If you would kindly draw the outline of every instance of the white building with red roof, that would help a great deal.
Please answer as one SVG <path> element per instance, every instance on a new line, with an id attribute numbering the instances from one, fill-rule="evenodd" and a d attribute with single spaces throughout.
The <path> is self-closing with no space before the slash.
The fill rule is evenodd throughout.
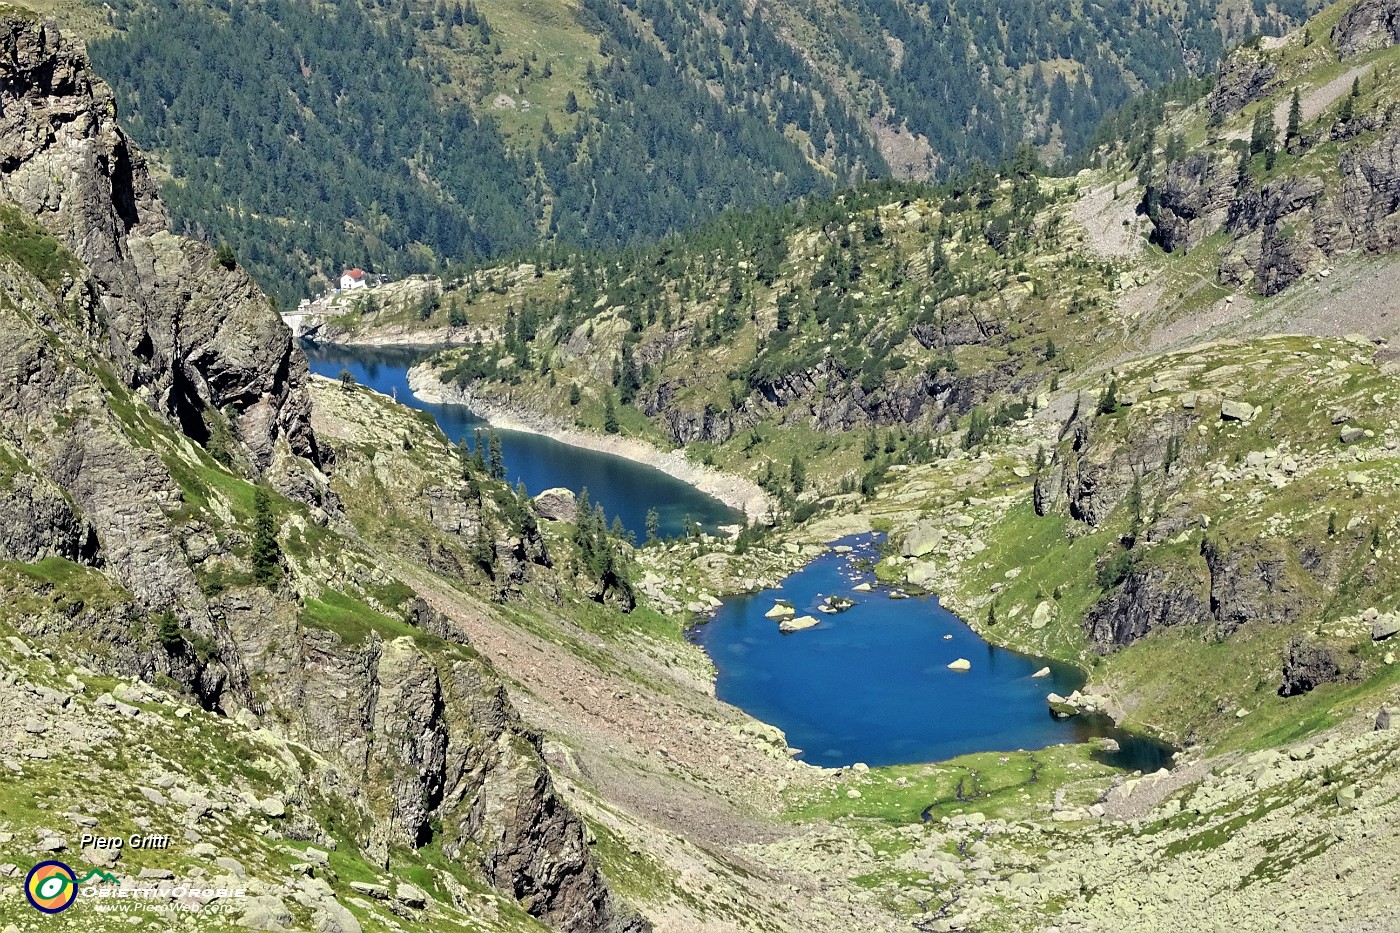
<path id="1" fill-rule="evenodd" d="M 354 269 L 344 270 L 340 278 L 340 289 L 343 291 L 350 291 L 367 287 L 367 280 L 364 271 L 355 267 Z"/>

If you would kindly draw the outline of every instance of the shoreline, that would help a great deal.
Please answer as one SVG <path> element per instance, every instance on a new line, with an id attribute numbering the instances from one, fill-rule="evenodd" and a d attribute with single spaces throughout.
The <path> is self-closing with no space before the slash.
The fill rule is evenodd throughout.
<path id="1" fill-rule="evenodd" d="M 644 440 L 614 435 L 597 435 L 570 427 L 547 415 L 510 406 L 478 396 L 469 389 L 443 383 L 425 362 L 408 369 L 408 383 L 416 398 L 431 404 L 462 404 L 494 427 L 544 436 L 567 445 L 615 456 L 656 469 L 745 514 L 750 520 L 761 519 L 771 507 L 771 499 L 760 487 L 745 478 L 691 462 L 681 450 L 665 451 Z"/>
<path id="2" fill-rule="evenodd" d="M 447 348 L 464 347 L 483 342 L 484 338 L 480 331 L 472 328 L 447 326 L 428 330 L 405 330 L 397 333 L 392 326 L 385 328 L 383 333 L 377 330 L 369 334 L 356 334 L 336 335 L 329 337 L 322 336 L 323 324 L 305 333 L 300 339 L 314 344 L 330 347 L 383 349 L 399 348 L 420 350 L 424 348 Z"/>

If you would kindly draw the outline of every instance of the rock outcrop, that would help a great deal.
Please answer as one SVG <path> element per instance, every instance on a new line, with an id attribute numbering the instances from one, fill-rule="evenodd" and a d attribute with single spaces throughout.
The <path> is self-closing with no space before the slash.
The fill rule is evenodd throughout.
<path id="1" fill-rule="evenodd" d="M 1309 692 L 1322 684 L 1343 680 L 1343 671 L 1334 653 L 1325 646 L 1307 640 L 1300 636 L 1293 639 L 1283 659 L 1282 682 L 1278 692 L 1282 696 L 1296 696 Z"/>
<path id="2" fill-rule="evenodd" d="M 586 843 L 585 826 L 556 794 L 536 738 L 520 723 L 501 682 L 440 614 L 404 598 L 403 589 L 359 543 L 337 532 L 335 497 L 328 492 L 325 456 L 311 427 L 306 360 L 251 279 L 208 247 L 172 235 L 142 158 L 116 124 L 112 93 L 90 73 L 85 51 L 48 24 L 9 8 L 0 17 L 0 226 L 6 235 L 0 267 L 0 560 L 65 559 L 63 587 L 44 582 L 42 566 L 0 596 L 37 607 L 12 621 L 25 637 L 65 651 L 68 661 L 184 690 L 205 707 L 275 731 L 315 753 L 314 778 L 292 795 L 319 798 L 348 817 L 343 824 L 366 857 L 384 867 L 395 850 L 435 842 L 523 904 L 531 914 L 571 933 L 638 933 L 650 927 L 615 901 Z M 495 543 L 497 573 L 513 579 L 525 562 L 548 563 L 535 530 Z M 448 509 L 464 492 L 414 502 L 422 517 L 461 534 L 480 528 L 480 511 Z M 253 542 L 270 533 L 276 566 L 257 571 Z M 290 834 L 317 841 L 323 830 L 302 814 Z M 288 497 L 254 495 L 259 480 Z"/>
<path id="3" fill-rule="evenodd" d="M 1172 564 L 1164 566 L 1133 567 L 1121 585 L 1094 604 L 1085 616 L 1084 627 L 1091 645 L 1101 653 L 1130 644 L 1159 628 L 1206 622 L 1212 618 L 1207 594 L 1208 583 L 1201 578 L 1200 567 L 1192 564 Z"/>
<path id="4" fill-rule="evenodd" d="M 1344 13 L 1333 30 L 1331 37 L 1340 56 L 1347 57 L 1387 47 L 1400 42 L 1400 4 L 1393 0 L 1361 0 Z"/>
<path id="5" fill-rule="evenodd" d="M 1207 109 L 1213 114 L 1223 116 L 1237 112 L 1249 104 L 1261 99 L 1269 93 L 1277 83 L 1278 67 L 1261 55 L 1258 43 L 1239 47 L 1227 57 L 1220 68 L 1217 82 L 1206 103 Z"/>
<path id="6" fill-rule="evenodd" d="M 0 19 L 0 40 L 5 47 L 0 86 L 0 193 L 57 238 L 90 271 L 96 306 L 93 311 L 101 349 L 129 386 L 199 443 L 209 441 L 211 412 L 226 413 L 259 472 L 271 466 L 280 442 L 297 456 L 318 460 L 305 387 L 307 364 L 267 300 L 242 270 L 221 266 L 210 247 L 172 235 L 144 159 L 116 122 L 112 91 L 92 74 L 85 48 L 65 38 L 54 25 L 12 10 Z"/>
<path id="7" fill-rule="evenodd" d="M 1241 169 L 1234 149 L 1198 150 L 1168 165 L 1143 198 L 1153 229 L 1152 238 L 1169 251 L 1188 250 L 1222 229 L 1233 238 L 1222 254 L 1217 274 L 1224 284 L 1251 287 L 1263 295 L 1275 295 L 1337 254 L 1355 250 L 1384 254 L 1400 247 L 1400 128 L 1394 108 L 1376 107 L 1357 111 L 1346 120 L 1309 128 L 1285 141 L 1290 155 L 1301 157 L 1324 142 L 1340 143 L 1333 170 L 1305 174 L 1269 173 L 1262 180 Z M 1277 92 L 1281 77 L 1268 52 L 1246 47 L 1231 55 L 1221 67 L 1219 81 L 1207 104 L 1214 114 L 1225 116 Z M 1400 35 L 1400 9 L 1393 0 L 1364 0 L 1346 11 L 1332 35 L 1342 56 L 1347 56 L 1393 44 Z"/>
<path id="8" fill-rule="evenodd" d="M 1158 208 L 1153 217 L 1154 224 L 1153 239 L 1168 251 L 1189 250 L 1224 223 L 1235 189 L 1233 175 L 1226 166 L 1206 153 L 1193 153 L 1182 160 L 1169 165 L 1158 191 Z"/>

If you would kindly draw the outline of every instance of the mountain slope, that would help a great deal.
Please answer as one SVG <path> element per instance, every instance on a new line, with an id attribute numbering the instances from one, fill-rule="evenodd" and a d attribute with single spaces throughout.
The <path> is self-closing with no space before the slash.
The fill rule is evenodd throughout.
<path id="1" fill-rule="evenodd" d="M 875 176 L 945 177 L 977 160 L 997 162 L 1028 141 L 1052 156 L 1084 154 L 1100 118 L 1139 91 L 1209 72 L 1227 44 L 1260 30 L 1275 34 L 1305 14 L 1308 4 L 1189 3 L 1166 9 L 1154 3 L 999 5 L 977 1 L 926 8 L 903 3 L 765 4 L 754 13 L 744 4 L 592 1 L 580 3 L 304 4 L 290 1 L 271 5 L 189 2 L 119 4 L 99 27 L 86 7 L 60 6 L 74 23 L 98 36 L 93 52 L 135 133 L 174 173 L 167 194 L 180 227 L 233 247 L 266 286 L 287 303 L 353 265 L 397 275 L 498 255 L 545 239 L 571 246 L 622 246 L 690 227 L 720 210 L 781 202 Z"/>
<path id="2" fill-rule="evenodd" d="M 1400 54 L 1372 3 L 1339 5 L 1287 39 L 1235 53 L 1211 96 L 1189 103 L 1150 102 L 1126 116 L 1108 168 L 1067 179 L 1044 178 L 1029 159 L 940 186 L 877 186 L 782 211 L 730 215 L 685 238 L 556 270 L 526 266 L 477 273 L 443 292 L 438 310 L 348 303 L 323 333 L 351 342 L 382 327 L 436 326 L 459 314 L 477 330 L 473 344 L 439 353 L 417 376 L 451 398 L 521 411 L 566 425 L 641 437 L 742 474 L 774 496 L 779 530 L 827 511 L 875 511 L 898 532 L 917 526 L 917 512 L 955 509 L 957 500 L 1000 502 L 969 532 L 937 529 L 938 559 L 889 564 L 891 577 L 938 588 L 977 625 L 1051 612 L 1053 625 L 987 627 L 989 637 L 1093 666 L 1138 699 L 1143 723 L 1183 740 L 1220 744 L 1273 720 L 1231 718 L 1234 707 L 1200 710 L 1188 698 L 1212 697 L 1211 678 L 1277 691 L 1293 641 L 1334 680 L 1384 692 L 1389 665 L 1359 620 L 1371 608 L 1384 615 L 1394 582 L 1380 569 L 1394 522 L 1386 504 L 1394 426 L 1383 414 L 1394 385 L 1387 342 L 1397 325 L 1375 301 L 1396 273 L 1388 233 L 1396 215 L 1393 172 L 1382 158 L 1394 133 L 1393 86 L 1368 81 L 1300 114 L 1296 154 L 1260 148 L 1191 227 L 1190 246 L 1159 247 L 1174 203 L 1160 180 L 1248 147 L 1257 112 L 1270 113 L 1298 87 L 1326 88 L 1358 64 L 1323 34 L 1371 48 L 1362 63 L 1384 75 Z M 1305 242 L 1305 222 L 1332 235 L 1329 267 L 1292 282 L 1235 274 L 1237 256 L 1259 256 L 1260 236 Z M 1191 693 L 1176 690 L 1139 659 L 1193 654 L 1181 638 L 1218 640 L 1225 646 Z M 1244 222 L 1262 200 L 1285 201 L 1304 170 L 1328 180 L 1324 196 L 1295 204 L 1294 224 Z M 1044 573 L 1019 573 L 1027 538 L 1054 556 Z M 1349 99 L 1361 131 L 1339 130 L 1334 111 Z M 1284 341 L 1263 337 L 1281 327 L 1331 339 Z M 693 580 L 691 571 L 660 558 L 655 575 Z M 935 479 L 947 468 L 971 476 L 944 488 Z M 1273 87 L 1241 107 L 1236 88 Z M 999 545 L 1007 558 L 966 560 Z"/>
<path id="3" fill-rule="evenodd" d="M 232 905 L 323 928 L 359 929 L 355 914 L 381 925 L 392 911 L 388 893 L 433 862 L 446 878 L 400 895 L 392 909 L 488 928 L 499 911 L 513 927 L 632 931 L 648 926 L 614 900 L 586 847 L 584 824 L 558 798 L 534 737 L 521 724 L 492 668 L 339 525 L 341 506 L 324 475 L 332 460 L 312 431 L 305 359 L 244 272 L 223 265 L 210 248 L 171 235 L 140 155 L 113 121 L 110 91 L 91 75 L 82 49 L 27 14 L 5 11 L 4 237 L 0 241 L 5 380 L 3 454 L 4 627 L 7 707 L 23 704 L 26 691 L 62 709 L 52 727 L 73 724 L 72 742 L 43 724 L 6 743 L 8 772 L 34 789 L 68 769 L 109 790 L 98 824 L 114 835 L 152 828 L 140 806 L 125 811 L 116 804 L 149 780 L 170 793 L 191 831 L 163 853 L 182 871 L 255 872 L 260 901 Z M 92 826 L 90 816 L 56 825 L 32 806 L 17 813 L 7 802 L 5 844 L 17 862 L 33 862 L 40 851 L 71 851 L 75 859 L 111 865 L 119 852 L 78 851 L 75 829 Z M 120 744 L 185 717 L 195 743 L 210 743 L 203 765 L 181 741 L 163 742 L 157 758 L 136 762 Z M 294 907 L 282 902 L 289 854 L 318 879 Z M 5 899 L 12 917 L 28 909 L 18 897 Z M 314 858 L 277 838 L 321 849 Z M 166 795 L 153 790 L 145 800 L 163 808 Z M 384 903 L 345 902 L 365 892 Z M 475 504 L 478 523 L 496 506 Z M 475 890 L 454 904 L 450 889 Z"/>

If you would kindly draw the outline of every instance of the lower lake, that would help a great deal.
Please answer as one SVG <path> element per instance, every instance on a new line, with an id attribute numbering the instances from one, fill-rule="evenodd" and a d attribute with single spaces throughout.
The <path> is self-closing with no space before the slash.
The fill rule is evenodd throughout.
<path id="1" fill-rule="evenodd" d="M 931 762 L 973 752 L 1027 750 L 1103 737 L 1118 741 L 1119 751 L 1099 753 L 1110 765 L 1149 771 L 1172 764 L 1170 746 L 1120 730 L 1105 716 L 1051 717 L 1045 696 L 1052 691 L 1065 696 L 1084 685 L 1077 669 L 990 645 L 931 596 L 894 599 L 868 569 L 878 557 L 872 535 L 839 541 L 855 548 L 850 554 L 828 552 L 772 589 L 727 599 L 712 619 L 691 629 L 691 638 L 706 649 L 716 666 L 718 697 L 783 730 L 806 762 L 827 767 Z M 798 616 L 811 615 L 821 620 L 814 628 L 784 634 L 766 614 L 779 601 L 791 603 Z M 856 605 L 834 615 L 818 609 L 831 596 L 850 598 Z M 971 662 L 969 671 L 953 671 L 946 666 L 959 658 Z M 1031 676 L 1048 665 L 1051 674 L 1040 679 Z M 864 581 L 874 588 L 867 593 L 853 589 Z"/>

